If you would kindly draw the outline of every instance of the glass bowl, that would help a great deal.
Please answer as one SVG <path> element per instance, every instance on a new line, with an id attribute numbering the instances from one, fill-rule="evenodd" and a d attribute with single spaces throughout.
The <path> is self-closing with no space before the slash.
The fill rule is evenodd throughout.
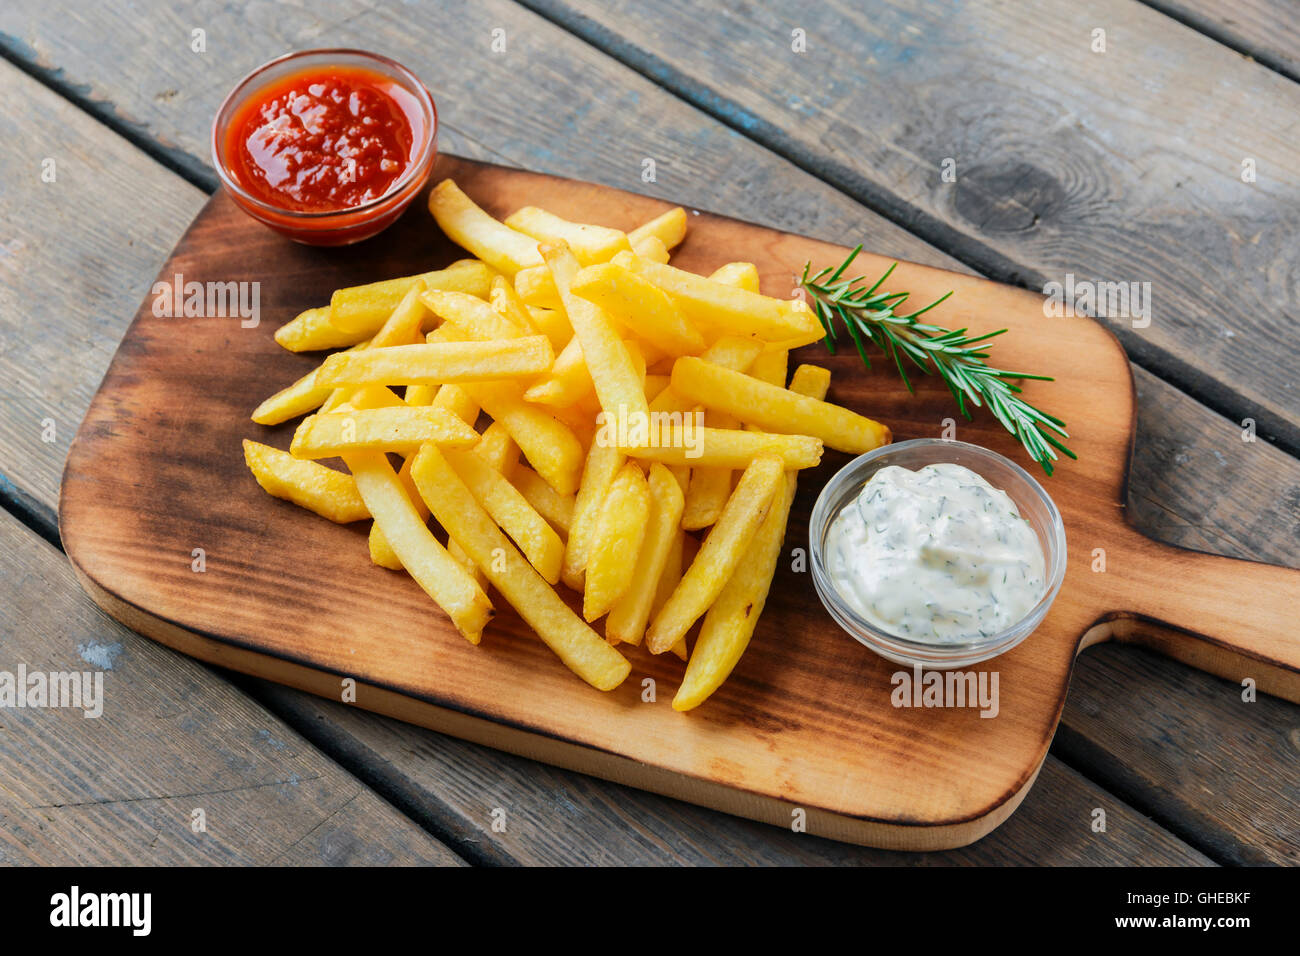
<path id="1" fill-rule="evenodd" d="M 320 49 L 291 53 L 268 62 L 249 73 L 227 96 L 214 119 L 211 137 L 212 159 L 220 180 L 237 205 L 255 219 L 298 242 L 314 245 L 346 245 L 371 237 L 395 221 L 427 183 L 436 157 L 437 111 L 431 94 L 415 75 L 395 61 L 380 55 L 353 49 Z M 306 212 L 278 207 L 251 194 L 232 176 L 230 158 L 236 145 L 227 134 L 232 119 L 245 104 L 269 85 L 295 73 L 330 67 L 359 68 L 391 82 L 384 91 L 395 99 L 411 123 L 414 140 L 407 168 L 383 196 L 363 204 L 338 210 Z"/>
<path id="2" fill-rule="evenodd" d="M 1057 507 L 1042 486 L 1021 467 L 1005 457 L 978 445 L 943 439 L 919 439 L 883 446 L 849 462 L 825 485 L 814 506 L 809 526 L 812 576 L 818 596 L 836 622 L 855 639 L 882 656 L 897 663 L 935 669 L 967 667 L 1004 653 L 1019 644 L 1040 624 L 1061 588 L 1067 561 L 1065 530 Z M 927 465 L 946 462 L 961 465 L 977 473 L 996 488 L 1005 491 L 1036 534 L 1043 551 L 1047 585 L 1044 596 L 1020 621 L 995 634 L 962 642 L 927 643 L 889 633 L 866 620 L 847 603 L 835 587 L 826 567 L 825 538 L 833 520 L 878 470 L 893 464 L 913 471 Z"/>

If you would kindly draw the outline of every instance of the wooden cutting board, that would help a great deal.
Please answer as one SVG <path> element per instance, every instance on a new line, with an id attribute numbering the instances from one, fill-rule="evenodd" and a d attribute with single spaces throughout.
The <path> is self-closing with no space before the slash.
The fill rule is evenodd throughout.
<path id="1" fill-rule="evenodd" d="M 63 481 L 59 521 L 66 550 L 85 588 L 113 617 L 189 655 L 339 700 L 355 681 L 355 705 L 508 751 L 782 826 L 805 822 L 809 833 L 886 848 L 935 849 L 969 844 L 1006 820 L 1026 794 L 1047 752 L 1065 699 L 1073 660 L 1083 647 L 1108 639 L 1143 643 L 1234 681 L 1253 679 L 1261 690 L 1300 701 L 1300 646 L 1295 627 L 1300 571 L 1196 553 L 1153 542 L 1127 526 L 1123 506 L 1134 419 L 1134 394 L 1127 361 L 1115 337 L 1090 319 L 1045 317 L 1038 295 L 915 264 L 901 263 L 889 287 L 911 290 L 918 304 L 955 289 L 933 321 L 979 332 L 1010 326 L 994 347 L 998 364 L 1057 376 L 1056 383 L 1027 383 L 1027 398 L 1067 420 L 1079 462 L 1064 462 L 1045 484 L 1064 514 L 1070 565 L 1060 596 L 1041 627 L 1015 650 L 978 667 L 999 674 L 999 715 L 985 720 L 976 709 L 894 708 L 891 675 L 900 670 L 843 634 L 819 604 L 808 571 L 794 570 L 794 549 L 806 548 L 808 515 L 819 489 L 848 457 L 829 452 L 821 468 L 802 473 L 781 568 L 751 646 L 729 681 L 702 708 L 681 715 L 670 704 L 683 664 L 628 648 L 634 675 L 612 694 L 594 691 L 571 674 L 498 598 L 498 615 L 477 648 L 464 641 L 410 579 L 370 564 L 364 522 L 341 528 L 262 492 L 244 466 L 240 442 L 245 436 L 287 449 L 294 423 L 264 429 L 247 418 L 258 401 L 308 371 L 321 356 L 288 354 L 273 342 L 274 329 L 302 309 L 326 303 L 333 288 L 424 271 L 464 255 L 441 236 L 420 200 L 389 232 L 351 249 L 324 250 L 292 244 L 249 220 L 220 192 L 198 216 L 160 273 L 160 280 L 259 282 L 262 322 L 244 329 L 237 318 L 158 318 L 148 297 L 128 331 L 71 449 Z M 819 343 L 791 357 L 832 368 L 831 399 L 889 424 L 897 440 L 940 435 L 945 419 L 957 418 L 957 438 L 989 446 L 1033 469 L 1020 448 L 984 411 L 966 424 L 939 379 L 922 379 L 911 398 L 884 362 L 865 372 L 852 348 L 832 358 Z M 498 217 L 531 203 L 570 218 L 630 228 L 668 208 L 658 200 L 593 185 L 442 156 L 434 178 L 451 177 Z M 845 248 L 693 210 L 688 234 L 673 263 L 701 273 L 738 258 L 756 262 L 766 293 L 789 297 L 806 259 L 818 267 L 842 260 Z M 856 264 L 873 276 L 893 261 L 881 250 Z"/>

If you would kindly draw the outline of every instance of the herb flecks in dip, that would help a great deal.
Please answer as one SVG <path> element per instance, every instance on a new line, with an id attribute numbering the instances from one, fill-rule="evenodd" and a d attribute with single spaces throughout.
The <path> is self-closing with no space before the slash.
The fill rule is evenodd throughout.
<path id="1" fill-rule="evenodd" d="M 890 465 L 875 473 L 855 499 L 846 504 L 830 525 L 825 542 L 828 575 L 847 604 L 868 622 L 889 634 L 921 642 L 951 644 L 992 636 L 1022 620 L 1046 593 L 1045 561 L 1039 539 L 1009 496 L 964 466 L 939 462 L 914 471 Z"/>

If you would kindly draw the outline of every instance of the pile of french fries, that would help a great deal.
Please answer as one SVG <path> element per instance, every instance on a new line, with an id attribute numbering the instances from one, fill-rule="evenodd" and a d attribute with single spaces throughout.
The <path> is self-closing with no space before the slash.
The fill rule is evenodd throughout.
<path id="1" fill-rule="evenodd" d="M 338 290 L 325 307 L 309 309 L 276 331 L 276 341 L 291 351 L 338 350 L 313 371 L 260 404 L 251 420 L 269 427 L 303 415 L 288 452 L 245 440 L 246 463 L 264 490 L 339 523 L 372 519 L 368 550 L 375 565 L 409 574 L 471 643 L 477 644 L 492 614 L 489 587 L 514 609 L 571 670 L 600 691 L 618 687 L 632 669 L 618 645 L 642 645 L 652 654 L 671 652 L 687 663 L 673 706 L 682 712 L 698 706 L 726 680 L 751 639 L 779 560 L 799 470 L 818 465 L 824 446 L 859 454 L 891 440 L 885 426 L 825 400 L 831 374 L 824 368 L 801 364 L 787 382 L 789 350 L 819 340 L 823 330 L 804 304 L 761 295 L 754 264 L 732 261 L 706 278 L 668 265 L 671 250 L 686 238 L 687 214 L 678 207 L 630 231 L 573 222 L 529 206 L 498 222 L 449 179 L 433 188 L 428 205 L 443 233 L 474 256 L 440 270 Z M 556 591 L 560 582 L 581 595 L 581 616 Z M 341 457 L 347 473 L 320 463 Z M 687 632 L 702 621 L 691 648 Z M 591 625 L 604 617 L 603 638 Z"/>

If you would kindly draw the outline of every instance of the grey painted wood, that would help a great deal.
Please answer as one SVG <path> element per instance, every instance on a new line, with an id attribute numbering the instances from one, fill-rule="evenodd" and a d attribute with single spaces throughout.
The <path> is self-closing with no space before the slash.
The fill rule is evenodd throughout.
<path id="1" fill-rule="evenodd" d="M 81 592 L 64 557 L 5 512 L 0 512 L 0 669 L 10 675 L 56 672 L 102 674 L 101 716 L 88 718 L 84 707 L 0 707 L 0 763 L 5 767 L 0 793 L 0 862 L 42 864 L 347 864 L 456 865 L 463 862 L 274 715 L 212 671 L 112 622 Z M 196 811 L 202 811 L 204 829 L 195 832 Z"/>
<path id="2" fill-rule="evenodd" d="M 1298 260 L 1289 225 L 1300 208 L 1300 174 L 1295 135 L 1300 98 L 1298 85 L 1135 0 L 1042 0 L 1032 5 L 985 0 L 882 0 L 868 4 L 843 0 L 798 6 L 756 4 L 707 14 L 689 0 L 670 0 L 651 6 L 628 0 L 527 0 L 533 6 L 718 116 L 997 278 L 1037 288 L 1070 275 L 1090 281 L 1151 283 L 1150 326 L 1138 328 L 1129 318 L 1109 320 L 1133 357 L 1235 417 L 1250 415 L 1289 450 L 1300 451 L 1300 358 L 1287 348 Z M 1256 354 L 1268 353 L 1270 374 L 1259 374 Z M 946 161 L 954 163 L 955 182 L 943 176 Z M 1242 180 L 1247 160 L 1256 179 Z"/>
<path id="3" fill-rule="evenodd" d="M 268 48 L 240 49 L 250 64 L 196 60 L 188 67 L 177 50 L 130 58 L 124 74 L 92 67 L 95 59 L 143 42 L 172 43 L 175 24 L 162 12 L 156 38 L 139 38 L 129 17 L 107 11 L 68 11 L 62 30 L 37 35 L 59 19 L 25 22 L 36 8 L 19 5 L 0 10 L 0 23 L 43 63 L 105 98 L 111 113 L 175 149 L 187 137 L 198 150 L 207 118 L 202 97 L 218 99 L 235 76 L 212 78 L 213 71 L 237 71 L 292 44 L 378 41 L 426 75 L 438 94 L 444 117 L 443 146 L 459 152 L 607 182 L 690 201 L 793 230 L 829 236 L 861 235 L 877 247 L 953 268 L 953 262 L 792 165 L 757 147 L 526 12 L 500 4 L 465 22 L 466 35 L 497 19 L 515 40 L 515 58 L 498 62 L 475 50 L 454 69 L 451 54 L 466 38 L 446 29 L 409 37 L 388 11 L 366 12 L 337 26 L 323 17 L 307 23 L 301 10 L 272 26 Z M 1207 432 L 1226 432 L 1230 425 L 1156 380 L 1140 379 L 1144 392 L 1140 424 L 1152 441 L 1140 441 L 1133 485 L 1140 501 L 1147 481 L 1163 483 L 1143 521 L 1167 514 L 1162 536 L 1172 539 L 1208 526 L 1219 545 L 1238 544 L 1247 554 L 1269 543 L 1249 522 L 1285 519 L 1287 494 L 1298 486 L 1293 462 L 1270 450 L 1263 460 L 1228 456 L 1227 447 L 1193 442 L 1193 466 L 1170 473 L 1153 448 L 1180 447 Z M 50 344 L 44 357 L 81 413 L 100 376 L 94 368 L 59 371 L 58 355 L 75 349 L 82 324 L 100 318 L 118 336 L 154 271 L 146 265 L 125 308 L 111 312 L 102 300 L 68 295 L 44 328 Z M 114 144 L 92 123 L 69 119 L 72 141 L 83 140 L 90 155 L 118 148 L 114 169 L 137 168 L 153 185 L 149 206 L 133 205 L 157 220 L 155 201 L 177 212 L 163 217 L 178 235 L 199 192 Z M 594 824 L 609 801 L 604 784 L 546 769 L 555 778 L 555 805 L 575 807 L 572 826 L 559 831 L 572 841 Z M 124 201 L 102 227 L 108 241 L 90 249 L 62 249 L 102 268 L 122 230 L 159 263 L 173 239 L 135 226 Z M 1228 459 L 1221 479 L 1245 484 L 1242 510 L 1195 504 L 1205 487 L 1197 469 L 1217 451 Z M 52 503 L 62 456 L 29 455 L 15 474 L 22 487 L 42 487 L 43 500 Z M 649 143 L 675 144 L 656 184 L 628 183 L 627 156 L 639 174 L 639 155 Z M 381 767 L 398 775 L 393 791 L 436 792 L 437 785 L 420 780 L 445 768 L 429 766 L 427 756 L 408 767 L 399 762 Z M 58 301 L 61 277 L 57 269 L 31 269 L 25 303 Z M 547 90 L 589 87 L 599 78 L 616 96 L 594 100 L 552 96 Z M 0 362 L 30 363 L 32 347 L 26 337 L 9 335 Z M 351 759 L 355 731 L 322 722 L 344 759 Z M 373 718 L 420 754 L 425 732 Z M 317 702 L 276 689 L 299 704 L 278 703 L 295 722 Z M 481 756 L 476 770 L 487 780 L 502 757 L 449 741 Z M 237 18 L 225 8 L 213 8 L 217 34 L 237 28 Z M 659 800 L 675 809 L 683 832 L 703 825 L 688 814 L 704 812 Z M 739 821 L 740 835 L 709 852 L 735 855 L 750 837 Z M 1171 696 L 1186 669 L 1160 660 Z M 517 83 L 521 71 L 546 78 L 550 87 Z M 33 242 L 50 242 L 37 223 L 23 221 Z M 562 142 L 545 134 L 550 122 L 571 131 Z M 601 847 L 595 840 L 577 851 L 599 859 Z M 124 188 L 90 197 L 102 207 Z M 375 760 L 357 758 L 360 772 L 374 773 Z M 647 132 L 643 115 L 656 115 L 656 127 Z M 572 794 L 596 793 L 584 806 Z M 426 72 L 431 63 L 437 70 L 438 84 Z M 1136 753 L 1117 756 L 1120 761 L 1140 759 Z M 454 794 L 452 780 L 440 785 Z"/>

